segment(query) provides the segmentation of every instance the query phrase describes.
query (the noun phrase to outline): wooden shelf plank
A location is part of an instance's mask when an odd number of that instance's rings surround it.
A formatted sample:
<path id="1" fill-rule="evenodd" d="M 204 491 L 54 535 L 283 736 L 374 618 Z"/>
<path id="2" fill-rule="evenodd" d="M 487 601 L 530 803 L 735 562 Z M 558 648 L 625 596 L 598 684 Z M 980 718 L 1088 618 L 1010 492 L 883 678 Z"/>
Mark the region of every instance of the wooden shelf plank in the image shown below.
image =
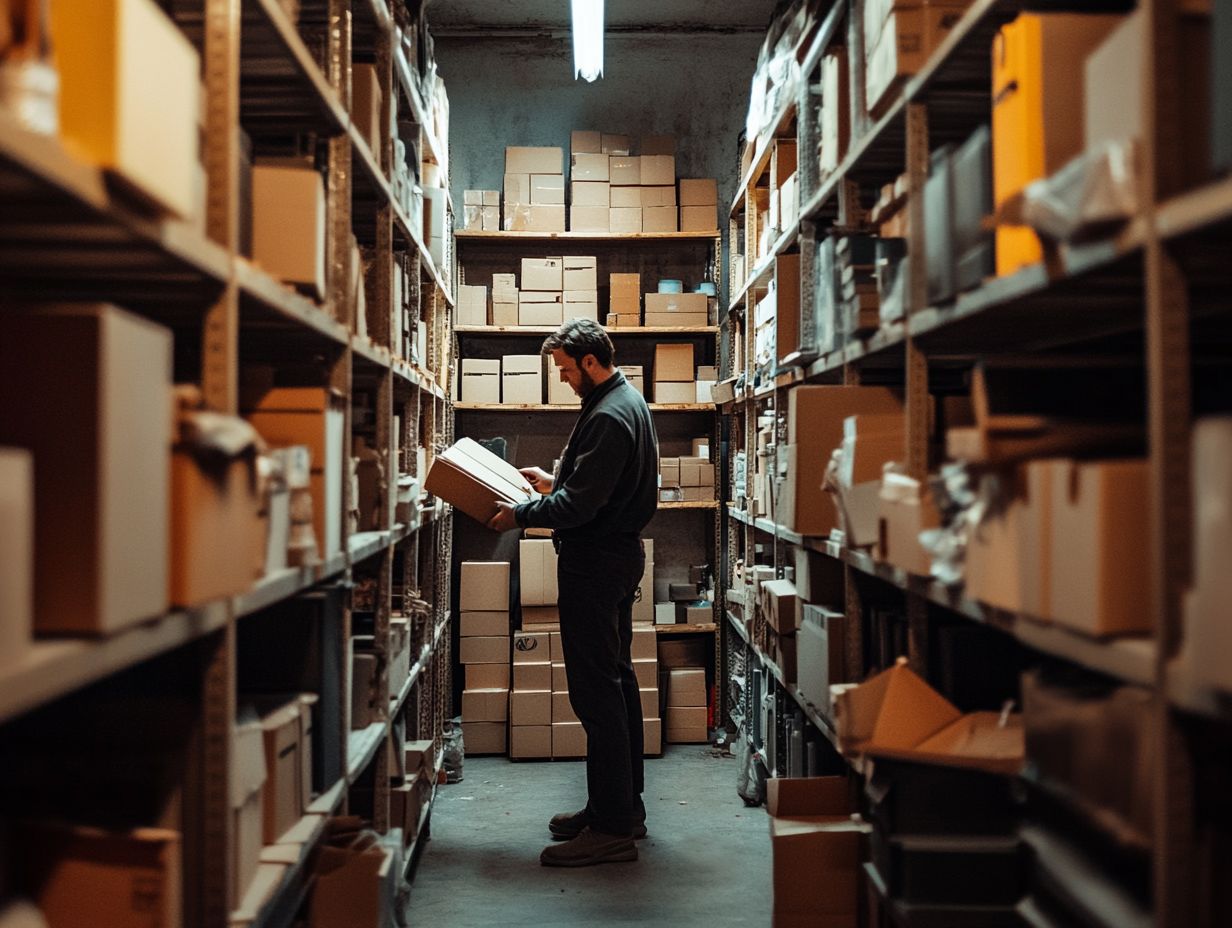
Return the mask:
<path id="1" fill-rule="evenodd" d="M 455 230 L 454 235 L 459 243 L 470 241 L 564 241 L 601 242 L 710 241 L 719 236 L 721 231 L 717 230 L 696 232 L 632 233 L 584 232 L 522 232 Z"/>
<path id="2" fill-rule="evenodd" d="M 387 722 L 375 722 L 363 729 L 353 730 L 348 734 L 348 756 L 347 779 L 348 784 L 354 784 L 363 771 L 373 759 L 385 735 L 387 728 Z"/>
<path id="3" fill-rule="evenodd" d="M 716 623 L 704 624 L 689 624 L 680 623 L 671 625 L 654 625 L 657 635 L 694 635 L 715 633 L 718 627 Z"/>
<path id="4" fill-rule="evenodd" d="M 604 327 L 610 336 L 645 336 L 671 334 L 691 334 L 712 336 L 718 334 L 719 326 L 643 326 L 641 327 Z M 542 337 L 551 334 L 557 330 L 558 326 L 503 326 L 487 325 L 481 326 L 469 325 L 467 326 L 455 326 L 454 330 L 457 335 L 469 335 L 473 334 L 486 335 L 530 336 Z"/>
<path id="5" fill-rule="evenodd" d="M 701 501 L 662 501 L 658 503 L 657 510 L 709 510 L 718 508 L 719 504 L 718 500 L 705 500 Z"/>

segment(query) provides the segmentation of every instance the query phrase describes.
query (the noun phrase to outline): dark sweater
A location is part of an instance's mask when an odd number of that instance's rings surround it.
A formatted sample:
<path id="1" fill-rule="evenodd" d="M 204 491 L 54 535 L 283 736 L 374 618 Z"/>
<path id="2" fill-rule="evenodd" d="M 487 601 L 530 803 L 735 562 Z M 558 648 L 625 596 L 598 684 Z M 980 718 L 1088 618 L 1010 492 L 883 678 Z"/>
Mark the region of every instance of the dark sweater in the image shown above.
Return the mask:
<path id="1" fill-rule="evenodd" d="M 514 508 L 519 526 L 553 528 L 560 540 L 590 540 L 616 535 L 637 535 L 650 521 L 658 505 L 658 442 L 650 412 L 642 395 L 618 371 L 583 400 L 581 411 L 560 462 L 552 493 Z"/>

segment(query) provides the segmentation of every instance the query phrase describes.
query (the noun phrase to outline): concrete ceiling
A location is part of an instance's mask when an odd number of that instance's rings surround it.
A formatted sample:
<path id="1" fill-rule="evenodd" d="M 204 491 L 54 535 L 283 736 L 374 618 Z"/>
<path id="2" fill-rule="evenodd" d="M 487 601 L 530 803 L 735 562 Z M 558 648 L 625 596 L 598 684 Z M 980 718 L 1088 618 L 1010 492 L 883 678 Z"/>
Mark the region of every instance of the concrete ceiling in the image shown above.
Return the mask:
<path id="1" fill-rule="evenodd" d="M 765 31 L 777 0 L 608 0 L 605 4 L 605 19 L 608 30 L 633 32 L 690 31 Z M 427 8 L 429 24 L 434 34 L 473 31 L 550 31 L 567 30 L 570 26 L 570 0 L 431 0 Z"/>

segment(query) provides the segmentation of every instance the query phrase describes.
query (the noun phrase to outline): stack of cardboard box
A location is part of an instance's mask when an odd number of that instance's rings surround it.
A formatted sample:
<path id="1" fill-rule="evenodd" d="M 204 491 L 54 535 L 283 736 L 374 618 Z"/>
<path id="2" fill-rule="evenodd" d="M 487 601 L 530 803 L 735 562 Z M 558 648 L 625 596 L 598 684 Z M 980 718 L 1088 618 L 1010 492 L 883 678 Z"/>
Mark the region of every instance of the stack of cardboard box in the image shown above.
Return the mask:
<path id="1" fill-rule="evenodd" d="M 465 682 L 462 710 L 464 740 L 467 754 L 501 754 L 505 753 L 509 694 L 509 598 L 510 564 L 506 562 L 463 562 L 461 566 L 460 591 L 460 663 L 464 666 Z"/>
<path id="2" fill-rule="evenodd" d="M 518 324 L 525 326 L 559 326 L 563 320 L 563 278 L 564 259 L 560 257 L 521 258 L 521 289 L 518 295 Z"/>
<path id="3" fill-rule="evenodd" d="M 641 292 L 640 273 L 612 273 L 609 278 L 610 284 L 609 312 L 606 325 L 610 328 L 622 328 L 639 327 L 641 323 Z"/>
<path id="4" fill-rule="evenodd" d="M 660 485 L 660 500 L 665 502 L 678 501 L 706 501 L 714 498 L 715 476 L 715 467 L 707 457 L 691 456 L 661 457 L 659 461 Z"/>
<path id="5" fill-rule="evenodd" d="M 535 538 L 524 538 L 519 543 L 519 568 L 522 626 L 524 630 L 545 630 L 558 628 L 559 618 L 557 607 L 558 592 L 557 581 L 557 557 L 553 542 L 549 539 Z"/>
<path id="6" fill-rule="evenodd" d="M 718 231 L 718 210 L 717 181 L 713 178 L 687 179 L 682 178 L 679 183 L 680 187 L 680 214 L 679 231 L 686 232 Z"/>
<path id="7" fill-rule="evenodd" d="M 404 842 L 411 842 L 418 833 L 419 822 L 423 809 L 430 797 L 432 788 L 436 778 L 434 745 L 432 740 L 417 740 L 404 743 L 398 763 L 398 772 L 390 786 L 390 827 L 402 829 Z"/>
<path id="8" fill-rule="evenodd" d="M 494 273 L 492 288 L 492 324 L 499 326 L 515 326 L 519 324 L 519 293 L 516 282 L 516 275 L 511 273 Z"/>
<path id="9" fill-rule="evenodd" d="M 564 319 L 583 318 L 598 322 L 597 258 L 593 256 L 564 256 L 563 261 L 563 285 Z"/>
<path id="10" fill-rule="evenodd" d="M 571 183 L 570 230 L 577 232 L 610 232 L 610 205 L 609 155 L 604 150 L 604 134 L 591 131 L 574 131 L 571 135 Z M 609 148 L 618 146 L 623 138 L 608 135 Z M 627 139 L 623 140 L 627 155 Z"/>
<path id="11" fill-rule="evenodd" d="M 693 344 L 689 343 L 672 343 L 655 345 L 654 386 L 653 403 L 665 403 L 690 404 L 695 402 L 696 396 Z M 647 300 L 653 295 L 647 294 Z"/>
<path id="12" fill-rule="evenodd" d="M 653 626 L 636 625 L 633 631 L 631 654 L 639 684 L 643 722 L 644 754 L 650 756 L 662 754 L 662 721 L 660 713 L 660 699 L 658 680 L 657 634 Z"/>
<path id="13" fill-rule="evenodd" d="M 865 58 L 866 105 L 870 113 L 879 114 L 894 100 L 893 93 L 906 79 L 920 70 L 937 47 L 961 18 L 971 0 L 923 0 L 910 6 L 891 0 L 871 0 L 865 5 L 863 26 Z"/>
<path id="14" fill-rule="evenodd" d="M 513 688 L 510 705 L 510 756 L 515 759 L 552 758 L 553 687 L 550 642 L 551 633 L 546 631 L 535 633 L 523 631 L 513 638 Z"/>
<path id="15" fill-rule="evenodd" d="M 505 197 L 503 227 L 504 231 L 565 232 L 565 195 L 563 169 L 563 151 L 557 147 L 507 147 L 505 162 Z"/>
<path id="16" fill-rule="evenodd" d="M 551 697 L 552 757 L 558 759 L 568 759 L 585 757 L 587 748 L 587 736 L 571 704 L 561 635 L 559 631 L 548 632 L 551 667 L 552 693 Z"/>
<path id="17" fill-rule="evenodd" d="M 500 190 L 464 190 L 464 230 L 469 231 L 500 231 Z"/>
<path id="18" fill-rule="evenodd" d="M 704 293 L 646 293 L 645 298 L 645 312 L 644 325 L 649 326 L 704 326 L 709 324 L 709 296 Z"/>
<path id="19" fill-rule="evenodd" d="M 846 617 L 841 613 L 845 599 L 842 565 L 838 561 L 804 547 L 795 547 L 792 552 L 793 576 L 800 609 L 800 617 L 796 644 L 797 688 L 800 694 L 821 711 L 828 714 L 830 709 L 830 686 L 846 680 L 844 668 Z"/>
<path id="20" fill-rule="evenodd" d="M 708 741 L 706 670 L 702 667 L 672 668 L 669 675 L 665 740 L 669 743 L 695 743 Z"/>
<path id="21" fill-rule="evenodd" d="M 794 583 L 787 578 L 780 578 L 761 582 L 757 607 L 764 619 L 766 631 L 765 650 L 782 672 L 785 682 L 795 684 L 797 663 L 796 636 L 800 622 L 799 598 Z"/>
<path id="22" fill-rule="evenodd" d="M 642 542 L 644 553 L 645 567 L 635 598 L 633 609 L 633 621 L 635 625 L 649 626 L 654 624 L 654 578 L 655 566 L 654 543 L 653 538 L 643 538 Z"/>

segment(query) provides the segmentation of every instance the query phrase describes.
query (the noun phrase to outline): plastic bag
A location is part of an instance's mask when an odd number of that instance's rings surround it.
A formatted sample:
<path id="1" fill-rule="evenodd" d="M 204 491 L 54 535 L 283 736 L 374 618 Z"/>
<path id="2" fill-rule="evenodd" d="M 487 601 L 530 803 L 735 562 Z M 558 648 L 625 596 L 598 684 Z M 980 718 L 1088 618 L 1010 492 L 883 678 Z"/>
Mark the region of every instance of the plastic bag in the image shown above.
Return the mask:
<path id="1" fill-rule="evenodd" d="M 446 774 L 446 782 L 451 784 L 461 782 L 463 778 L 463 770 L 465 749 L 461 716 L 450 720 L 446 720 L 443 725 L 443 732 L 444 742 L 442 763 Z"/>

